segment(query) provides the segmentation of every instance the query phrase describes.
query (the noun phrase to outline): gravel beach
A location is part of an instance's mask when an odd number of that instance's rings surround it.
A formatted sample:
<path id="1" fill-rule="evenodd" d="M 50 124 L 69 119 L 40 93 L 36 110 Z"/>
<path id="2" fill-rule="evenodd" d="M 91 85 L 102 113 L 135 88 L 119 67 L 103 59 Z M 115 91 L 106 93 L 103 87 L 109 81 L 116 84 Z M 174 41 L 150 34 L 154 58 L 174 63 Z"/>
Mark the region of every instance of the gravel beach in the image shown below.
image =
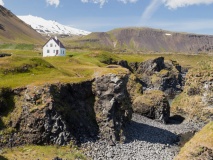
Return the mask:
<path id="1" fill-rule="evenodd" d="M 184 133 L 197 131 L 203 126 L 191 122 L 175 123 L 175 122 L 168 124 L 163 124 L 159 122 L 144 117 L 137 114 L 133 114 L 132 121 L 126 126 L 125 131 L 126 139 L 124 144 L 118 143 L 114 146 L 109 146 L 106 141 L 87 142 L 82 145 L 85 151 L 84 154 L 92 159 L 97 160 L 172 160 L 179 151 L 180 147 L 178 145 L 179 135 Z"/>

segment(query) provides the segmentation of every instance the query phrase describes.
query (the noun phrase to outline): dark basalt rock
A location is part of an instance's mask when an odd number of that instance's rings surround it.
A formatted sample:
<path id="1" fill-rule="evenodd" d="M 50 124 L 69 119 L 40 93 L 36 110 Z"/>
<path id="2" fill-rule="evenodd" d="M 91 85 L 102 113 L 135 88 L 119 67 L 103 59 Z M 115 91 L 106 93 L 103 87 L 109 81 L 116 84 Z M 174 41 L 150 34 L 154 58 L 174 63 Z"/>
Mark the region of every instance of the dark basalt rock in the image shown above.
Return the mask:
<path id="1" fill-rule="evenodd" d="M 11 118 L 5 127 L 13 129 L 11 133 L 4 132 L 0 140 L 0 146 L 4 146 L 8 143 L 7 139 L 13 134 L 13 145 L 32 144 L 51 144 L 64 145 L 69 144 L 71 140 L 75 143 L 81 143 L 90 140 L 95 140 L 99 137 L 105 140 L 110 144 L 115 144 L 115 141 L 122 139 L 122 130 L 125 125 L 131 118 L 132 112 L 131 105 L 131 101 L 126 87 L 129 75 L 125 75 L 119 76 L 110 74 L 110 75 L 103 76 L 91 81 L 82 82 L 77 84 L 49 84 L 41 86 L 27 86 L 26 88 L 16 89 L 13 91 L 14 99 L 15 99 L 12 114 Z M 0 104 L 7 104 L 5 102 L 0 100 Z"/>
<path id="2" fill-rule="evenodd" d="M 164 57 L 160 57 L 153 60 L 150 60 L 143 62 L 138 65 L 137 74 L 144 74 L 144 73 L 149 76 L 153 75 L 155 72 L 159 72 L 163 69 L 165 68 L 164 59 Z"/>
<path id="3" fill-rule="evenodd" d="M 127 91 L 127 87 L 126 87 L 128 80 L 128 75 L 119 77 L 121 76 L 114 75 L 112 74 L 113 75 L 109 75 L 101 77 L 100 77 L 95 80 L 93 90 L 96 96 L 95 109 L 97 120 L 99 126 L 100 132 L 101 137 L 108 140 L 109 141 L 112 146 L 116 141 L 121 140 L 122 132 L 124 125 L 131 120 L 132 112 L 131 104 L 131 100 Z"/>
<path id="4" fill-rule="evenodd" d="M 132 62 L 128 64 L 127 61 L 119 61 L 118 64 L 123 67 L 128 69 L 133 73 L 135 73 L 136 77 L 139 79 L 140 83 L 143 87 L 143 90 L 159 90 L 163 91 L 166 95 L 174 95 L 178 92 L 182 91 L 184 84 L 184 78 L 182 75 L 182 67 L 175 61 L 164 61 L 164 57 L 159 57 L 154 59 L 139 63 L 140 62 Z"/>
<path id="5" fill-rule="evenodd" d="M 28 86 L 26 90 L 22 90 L 19 94 L 19 99 L 16 105 L 22 105 L 17 107 L 23 107 L 20 116 L 15 120 L 11 119 L 12 123 L 12 127 L 16 128 L 18 133 L 18 138 L 15 143 L 18 144 L 56 144 L 61 145 L 69 143 L 72 140 L 79 141 L 83 137 L 90 137 L 95 138 L 98 133 L 98 127 L 96 122 L 95 115 L 93 107 L 94 103 L 94 96 L 92 92 L 92 82 L 88 81 L 80 84 L 54 84 L 42 86 Z"/>
<path id="6" fill-rule="evenodd" d="M 164 62 L 164 57 L 160 57 L 155 59 L 146 61 L 141 63 L 137 64 L 137 70 L 135 70 L 137 76 L 141 81 L 144 88 L 144 90 L 159 90 L 163 91 L 166 95 L 171 95 L 175 94 L 180 91 L 182 91 L 183 82 L 183 78 L 181 74 L 181 66 L 180 66 L 174 61 L 170 61 Z"/>

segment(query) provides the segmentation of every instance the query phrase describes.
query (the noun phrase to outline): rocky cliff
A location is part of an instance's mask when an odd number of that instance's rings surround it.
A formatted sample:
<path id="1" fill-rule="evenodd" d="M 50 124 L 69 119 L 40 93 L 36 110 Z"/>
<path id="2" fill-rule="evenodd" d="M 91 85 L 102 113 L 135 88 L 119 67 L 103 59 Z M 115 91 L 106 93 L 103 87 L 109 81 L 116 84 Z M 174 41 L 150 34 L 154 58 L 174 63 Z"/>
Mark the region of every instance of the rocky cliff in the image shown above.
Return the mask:
<path id="1" fill-rule="evenodd" d="M 174 99 L 173 103 L 171 108 L 172 112 L 183 116 L 189 118 L 187 119 L 205 122 L 208 122 L 213 120 L 213 65 L 212 60 L 207 61 L 209 62 L 201 62 L 197 64 L 201 67 L 198 69 L 191 69 L 186 75 L 186 81 L 184 89 L 182 93 Z"/>
<path id="2" fill-rule="evenodd" d="M 182 89 L 181 67 L 175 62 L 171 61 L 165 62 L 163 57 L 154 59 L 139 63 L 128 63 L 125 61 L 119 61 L 118 64 L 129 69 L 132 73 L 118 75 L 114 74 L 110 74 L 98 77 L 93 80 L 80 83 L 70 84 L 64 84 L 60 83 L 54 84 L 49 84 L 38 86 L 27 86 L 23 88 L 12 89 L 2 89 L 0 93 L 1 135 L 1 145 L 5 145 L 10 137 L 14 137 L 14 145 L 29 144 L 56 144 L 60 145 L 67 144 L 72 141 L 81 143 L 93 139 L 105 139 L 110 145 L 114 145 L 116 141 L 124 141 L 125 135 L 123 131 L 125 124 L 129 122 L 133 111 L 146 117 L 160 121 L 164 123 L 168 122 L 170 114 L 170 107 L 166 96 L 177 92 Z"/>
<path id="3" fill-rule="evenodd" d="M 77 84 L 48 84 L 40 86 L 29 86 L 7 91 L 8 90 L 2 91 L 0 105 L 1 103 L 1 116 L 6 118 L 1 118 L 1 134 L 0 145 L 3 146 L 8 144 L 8 140 L 12 137 L 14 145 L 31 144 L 56 144 L 60 145 L 67 144 L 71 141 L 77 142 L 84 142 L 88 140 L 100 138 L 106 140 L 113 145 L 116 141 L 121 140 L 123 127 L 131 118 L 132 111 L 130 99 L 126 87 L 129 76 L 127 75 L 114 75 L 110 74 L 98 78 L 92 81 L 88 81 Z M 8 93 L 11 97 L 10 101 L 6 100 L 6 96 Z"/>

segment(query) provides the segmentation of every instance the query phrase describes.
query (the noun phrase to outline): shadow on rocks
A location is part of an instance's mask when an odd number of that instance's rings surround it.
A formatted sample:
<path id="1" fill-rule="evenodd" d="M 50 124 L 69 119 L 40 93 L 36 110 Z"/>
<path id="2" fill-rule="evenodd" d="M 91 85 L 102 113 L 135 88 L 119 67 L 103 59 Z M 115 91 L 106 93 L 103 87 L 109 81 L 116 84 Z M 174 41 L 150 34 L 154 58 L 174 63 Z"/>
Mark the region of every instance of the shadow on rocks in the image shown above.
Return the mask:
<path id="1" fill-rule="evenodd" d="M 170 117 L 168 123 L 169 124 L 176 124 L 177 125 L 182 123 L 185 119 L 185 118 L 179 115 L 174 115 Z"/>
<path id="2" fill-rule="evenodd" d="M 8 160 L 8 159 L 0 155 L 0 160 Z"/>
<path id="3" fill-rule="evenodd" d="M 178 135 L 175 134 L 166 130 L 145 124 L 140 123 L 133 121 L 131 121 L 130 124 L 127 125 L 124 133 L 126 137 L 125 143 L 131 143 L 131 142 L 136 140 L 139 141 L 145 141 L 151 143 L 169 144 L 171 144 L 170 145 L 178 142 L 179 140 Z"/>

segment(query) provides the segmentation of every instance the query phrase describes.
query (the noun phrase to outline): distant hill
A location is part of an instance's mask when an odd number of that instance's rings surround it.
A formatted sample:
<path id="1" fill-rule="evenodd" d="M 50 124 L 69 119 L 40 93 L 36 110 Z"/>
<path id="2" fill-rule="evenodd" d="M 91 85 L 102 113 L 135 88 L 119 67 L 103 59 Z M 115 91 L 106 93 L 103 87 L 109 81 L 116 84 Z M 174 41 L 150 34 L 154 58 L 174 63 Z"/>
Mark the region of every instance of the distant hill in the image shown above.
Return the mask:
<path id="1" fill-rule="evenodd" d="M 5 43 L 25 43 L 30 44 L 28 43 L 35 44 L 42 44 L 45 42 L 45 38 L 43 37 L 28 25 L 21 20 L 10 11 L 0 5 L 0 44 Z"/>
<path id="2" fill-rule="evenodd" d="M 194 53 L 203 52 L 213 52 L 213 36 L 209 35 L 200 35 L 188 33 L 180 33 L 167 31 L 158 29 L 144 28 L 120 28 L 122 29 L 117 29 L 107 32 L 101 32 L 91 33 L 90 35 L 70 41 L 69 40 L 70 47 L 78 47 L 101 48 L 105 48 L 123 51 L 146 51 L 167 52 L 190 52 Z"/>
<path id="3" fill-rule="evenodd" d="M 78 29 L 64 25 L 61 24 L 55 21 L 50 20 L 46 20 L 40 17 L 32 16 L 33 15 L 30 15 L 26 16 L 17 16 L 26 23 L 30 25 L 33 28 L 39 33 L 46 35 L 51 35 L 53 34 L 65 36 L 78 35 L 87 35 L 91 33 L 91 32 L 86 31 Z"/>

